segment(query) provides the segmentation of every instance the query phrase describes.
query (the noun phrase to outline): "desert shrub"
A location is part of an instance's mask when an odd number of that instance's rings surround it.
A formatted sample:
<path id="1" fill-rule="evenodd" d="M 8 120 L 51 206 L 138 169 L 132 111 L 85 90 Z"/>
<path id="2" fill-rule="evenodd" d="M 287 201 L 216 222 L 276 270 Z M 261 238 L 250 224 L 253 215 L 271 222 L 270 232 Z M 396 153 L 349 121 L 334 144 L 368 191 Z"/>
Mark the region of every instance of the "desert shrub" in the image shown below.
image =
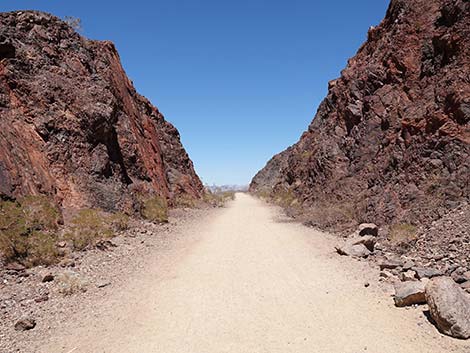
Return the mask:
<path id="1" fill-rule="evenodd" d="M 393 245 L 406 245 L 416 240 L 418 235 L 418 232 L 416 226 L 406 223 L 401 223 L 399 224 L 395 224 L 390 227 L 389 235 L 389 239 Z"/>
<path id="2" fill-rule="evenodd" d="M 68 231 L 65 237 L 72 242 L 74 249 L 79 250 L 83 250 L 87 248 L 95 246 L 98 241 L 107 238 L 112 237 L 114 234 L 109 217 L 99 210 L 93 209 L 81 209 L 72 220 Z"/>
<path id="3" fill-rule="evenodd" d="M 284 208 L 285 208 L 289 207 L 298 202 L 294 194 L 291 190 L 283 190 L 276 192 L 276 193 L 274 197 L 274 202 L 280 206 Z"/>
<path id="4" fill-rule="evenodd" d="M 71 271 L 67 272 L 63 273 L 58 276 L 56 281 L 58 285 L 58 290 L 62 295 L 67 296 L 82 292 L 87 292 L 88 282 L 82 278 L 79 274 Z"/>
<path id="5" fill-rule="evenodd" d="M 197 206 L 196 199 L 191 196 L 187 194 L 183 194 L 178 196 L 175 201 L 175 206 L 181 208 L 194 208 Z"/>
<path id="6" fill-rule="evenodd" d="M 109 221 L 111 226 L 114 231 L 123 231 L 128 229 L 129 227 L 129 220 L 130 222 L 129 216 L 121 212 L 117 212 L 115 213 L 110 215 L 109 217 Z"/>
<path id="7" fill-rule="evenodd" d="M 34 231 L 28 238 L 28 253 L 26 258 L 28 266 L 46 265 L 50 265 L 55 264 L 58 260 L 59 256 L 59 252 L 56 245 L 57 241 L 57 236 L 55 233 L 51 233 L 38 231 Z"/>
<path id="8" fill-rule="evenodd" d="M 256 196 L 265 201 L 269 201 L 272 197 L 272 195 L 270 191 L 266 189 L 261 189 L 255 193 Z"/>
<path id="9" fill-rule="evenodd" d="M 55 206 L 46 196 L 40 195 L 38 196 L 27 196 L 19 200 L 25 214 L 25 219 L 29 228 L 34 229 L 42 229 L 57 230 L 61 217 L 59 210 Z"/>
<path id="10" fill-rule="evenodd" d="M 213 207 L 223 207 L 228 201 L 236 199 L 235 198 L 235 192 L 228 191 L 222 192 L 213 192 L 207 191 L 203 196 L 203 201 Z"/>
<path id="11" fill-rule="evenodd" d="M 57 262 L 59 256 L 55 244 L 57 240 L 57 236 L 55 232 L 60 218 L 60 213 L 46 197 L 31 196 L 22 199 L 21 202 L 4 200 L 0 201 L 0 252 L 7 261 L 19 261 L 27 266 L 42 265 L 48 265 Z"/>
<path id="12" fill-rule="evenodd" d="M 156 196 L 143 199 L 141 203 L 141 208 L 140 212 L 142 217 L 150 221 L 160 223 L 164 223 L 168 222 L 168 205 L 166 199 L 160 196 Z"/>

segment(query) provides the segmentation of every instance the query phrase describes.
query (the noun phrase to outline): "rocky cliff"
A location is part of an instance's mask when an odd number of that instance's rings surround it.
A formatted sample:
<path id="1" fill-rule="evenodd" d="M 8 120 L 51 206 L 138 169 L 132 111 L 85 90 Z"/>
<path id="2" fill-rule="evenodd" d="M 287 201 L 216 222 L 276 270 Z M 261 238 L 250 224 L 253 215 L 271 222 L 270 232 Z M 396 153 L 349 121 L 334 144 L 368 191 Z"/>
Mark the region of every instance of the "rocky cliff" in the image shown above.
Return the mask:
<path id="1" fill-rule="evenodd" d="M 341 73 L 341 77 L 330 82 L 327 96 L 321 104 L 313 121 L 298 143 L 275 157 L 256 175 L 251 184 L 251 191 L 273 196 L 304 216 L 313 225 L 332 230 L 346 230 L 360 222 L 372 221 L 382 226 L 394 224 L 428 225 L 470 200 L 470 2 L 466 0 L 392 0 L 385 18 L 378 27 L 370 27 L 367 40 Z"/>
<path id="2" fill-rule="evenodd" d="M 132 209 L 137 192 L 160 195 L 171 201 L 182 194 L 197 198 L 202 195 L 203 185 L 193 169 L 193 165 L 180 141 L 179 133 L 146 98 L 138 94 L 122 68 L 119 56 L 112 42 L 89 41 L 76 33 L 70 26 L 54 16 L 34 11 L 0 13 L 0 196 L 10 198 L 31 194 L 47 194 L 65 208 L 100 207 L 106 210 Z"/>

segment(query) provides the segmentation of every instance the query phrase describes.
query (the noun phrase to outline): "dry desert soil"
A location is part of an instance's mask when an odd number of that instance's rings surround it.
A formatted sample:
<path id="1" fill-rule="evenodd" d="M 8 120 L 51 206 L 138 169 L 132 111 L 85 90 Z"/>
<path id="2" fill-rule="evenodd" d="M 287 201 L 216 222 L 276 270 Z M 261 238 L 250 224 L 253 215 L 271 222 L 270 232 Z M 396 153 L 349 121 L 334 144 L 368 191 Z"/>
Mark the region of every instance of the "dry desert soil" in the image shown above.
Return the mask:
<path id="1" fill-rule="evenodd" d="M 212 211 L 186 225 L 182 236 L 164 251 L 157 249 L 145 254 L 145 266 L 140 266 L 123 282 L 109 290 L 107 295 L 61 319 L 61 324 L 28 344 L 29 331 L 22 333 L 22 353 L 148 353 L 152 352 L 177 353 L 263 353 L 289 352 L 348 353 L 368 352 L 379 353 L 419 353 L 470 352 L 469 343 L 441 335 L 425 316 L 426 306 L 404 309 L 395 308 L 387 286 L 378 282 L 378 271 L 366 262 L 338 256 L 334 250 L 337 238 L 290 221 L 276 208 L 246 194 L 237 194 L 236 199 L 224 208 Z"/>

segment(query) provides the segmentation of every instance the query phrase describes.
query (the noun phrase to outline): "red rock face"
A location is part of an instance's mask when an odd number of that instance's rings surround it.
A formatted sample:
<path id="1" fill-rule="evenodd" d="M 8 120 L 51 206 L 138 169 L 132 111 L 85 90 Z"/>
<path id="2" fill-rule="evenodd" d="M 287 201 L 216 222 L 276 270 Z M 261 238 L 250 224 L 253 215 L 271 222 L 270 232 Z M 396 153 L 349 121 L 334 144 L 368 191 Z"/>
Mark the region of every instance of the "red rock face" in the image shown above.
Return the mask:
<path id="1" fill-rule="evenodd" d="M 329 83 L 329 94 L 321 104 L 313 121 L 298 143 L 274 158 L 253 180 L 251 186 L 251 191 L 289 192 L 302 204 L 304 210 L 310 208 L 336 209 L 342 215 L 329 224 L 320 219 L 313 220 L 314 225 L 334 227 L 353 218 L 356 222 L 373 221 L 381 225 L 401 222 L 428 223 L 468 200 L 470 193 L 470 2 L 461 0 L 392 0 L 385 18 L 379 26 L 369 30 L 367 41 L 348 63 L 340 78 Z"/>
<path id="2" fill-rule="evenodd" d="M 201 196 L 203 187 L 186 152 L 181 144 L 178 132 L 147 99 L 138 94 L 122 68 L 118 54 L 112 43 L 86 40 L 73 31 L 69 26 L 57 18 L 48 14 L 27 11 L 0 14 L 0 195 L 10 197 L 41 193 L 52 196 L 64 207 L 101 207 L 108 210 L 133 208 L 133 195 L 138 192 L 154 193 L 171 199 L 181 194 L 188 194 L 196 198 Z"/>

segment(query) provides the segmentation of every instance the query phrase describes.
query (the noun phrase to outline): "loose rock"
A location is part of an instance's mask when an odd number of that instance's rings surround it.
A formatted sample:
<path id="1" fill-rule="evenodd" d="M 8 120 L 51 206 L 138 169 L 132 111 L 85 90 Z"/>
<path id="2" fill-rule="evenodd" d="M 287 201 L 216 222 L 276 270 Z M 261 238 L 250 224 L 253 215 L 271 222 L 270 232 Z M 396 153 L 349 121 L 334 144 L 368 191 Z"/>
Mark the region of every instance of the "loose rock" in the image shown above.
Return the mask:
<path id="1" fill-rule="evenodd" d="M 457 338 L 466 339 L 470 338 L 470 297 L 449 277 L 439 277 L 431 280 L 427 285 L 425 289 L 425 295 L 429 308 L 431 316 L 435 322 L 440 331 L 450 336 Z"/>
<path id="2" fill-rule="evenodd" d="M 417 279 L 428 278 L 432 278 L 436 277 L 441 276 L 444 274 L 443 272 L 432 268 L 417 267 L 413 267 L 412 270 L 414 270 L 416 273 L 416 277 Z"/>
<path id="3" fill-rule="evenodd" d="M 378 236 L 378 226 L 372 223 L 364 223 L 360 225 L 359 226 L 358 230 L 360 236 L 364 236 L 368 235 L 376 237 Z"/>
<path id="4" fill-rule="evenodd" d="M 395 292 L 394 299 L 396 307 L 403 307 L 412 305 L 417 304 L 426 304 L 425 291 L 425 283 L 418 281 L 409 281 L 407 282 L 399 282 L 395 283 Z"/>
<path id="5" fill-rule="evenodd" d="M 44 283 L 51 282 L 54 280 L 54 275 L 50 274 L 46 274 L 42 279 L 43 284 Z"/>
<path id="6" fill-rule="evenodd" d="M 15 330 L 20 331 L 25 331 L 33 329 L 36 325 L 36 323 L 34 319 L 30 318 L 25 318 L 20 320 L 15 323 Z"/>
<path id="7" fill-rule="evenodd" d="M 366 257 L 370 255 L 371 253 L 364 244 L 351 245 L 351 244 L 346 243 L 345 245 L 340 247 L 336 247 L 336 251 L 341 255 L 349 256 L 354 257 Z"/>

